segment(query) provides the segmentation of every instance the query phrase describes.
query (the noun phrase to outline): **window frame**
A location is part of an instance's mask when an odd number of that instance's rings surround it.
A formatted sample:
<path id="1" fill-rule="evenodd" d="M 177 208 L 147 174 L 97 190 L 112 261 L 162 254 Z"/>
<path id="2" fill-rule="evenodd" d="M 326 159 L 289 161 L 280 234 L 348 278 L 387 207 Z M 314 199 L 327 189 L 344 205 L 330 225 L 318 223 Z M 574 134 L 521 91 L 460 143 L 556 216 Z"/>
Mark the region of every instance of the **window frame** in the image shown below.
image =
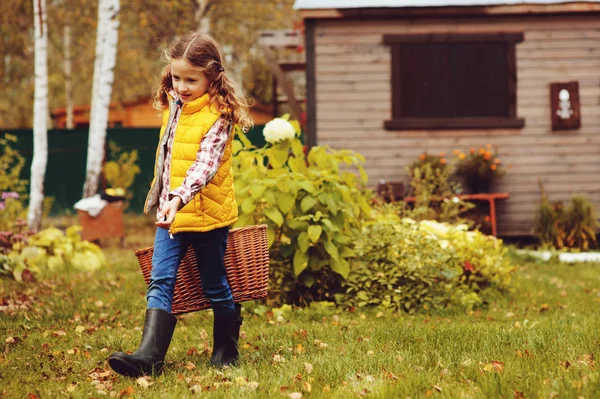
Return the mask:
<path id="1" fill-rule="evenodd" d="M 383 34 L 383 43 L 390 46 L 391 62 L 392 119 L 384 121 L 384 129 L 389 130 L 460 129 L 496 128 L 511 129 L 519 129 L 525 126 L 525 119 L 517 117 L 517 80 L 516 57 L 516 44 L 523 41 L 525 35 L 521 32 L 514 32 L 508 33 L 501 32 L 497 33 L 465 34 Z M 393 72 L 398 69 L 399 57 L 399 48 L 402 44 L 413 43 L 479 43 L 482 42 L 500 42 L 508 45 L 508 91 L 509 95 L 508 116 L 504 117 L 401 117 L 401 90 L 402 84 L 400 74 Z"/>

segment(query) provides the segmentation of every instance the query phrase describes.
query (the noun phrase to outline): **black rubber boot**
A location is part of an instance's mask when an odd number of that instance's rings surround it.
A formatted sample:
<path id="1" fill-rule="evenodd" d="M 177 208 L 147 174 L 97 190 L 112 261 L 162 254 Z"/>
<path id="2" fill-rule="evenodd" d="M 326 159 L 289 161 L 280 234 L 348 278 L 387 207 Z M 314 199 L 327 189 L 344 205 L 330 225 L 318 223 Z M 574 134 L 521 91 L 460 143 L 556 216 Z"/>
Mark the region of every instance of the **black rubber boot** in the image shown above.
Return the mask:
<path id="1" fill-rule="evenodd" d="M 154 373 L 160 373 L 164 365 L 164 359 L 167 351 L 170 344 L 177 320 L 175 316 L 161 309 L 147 309 L 142 339 L 141 343 L 138 349 L 131 355 L 121 352 L 114 353 L 108 358 L 108 362 L 111 368 L 116 372 L 122 375 L 130 377 L 138 377 Z"/>
<path id="2" fill-rule="evenodd" d="M 210 361 L 210 365 L 215 367 L 232 366 L 237 365 L 239 360 L 238 343 L 241 323 L 243 319 L 241 315 L 241 305 L 236 303 L 234 312 L 219 316 L 215 315 L 214 319 L 213 340 L 214 344 L 213 351 Z"/>

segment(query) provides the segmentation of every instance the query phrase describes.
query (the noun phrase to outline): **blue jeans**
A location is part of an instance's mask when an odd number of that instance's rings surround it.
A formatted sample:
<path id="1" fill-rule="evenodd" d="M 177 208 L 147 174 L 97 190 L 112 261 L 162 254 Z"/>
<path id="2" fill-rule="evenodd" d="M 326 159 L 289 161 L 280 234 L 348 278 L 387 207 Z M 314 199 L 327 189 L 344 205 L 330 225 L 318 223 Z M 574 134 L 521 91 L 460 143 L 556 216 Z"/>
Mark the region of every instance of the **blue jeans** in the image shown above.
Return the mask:
<path id="1" fill-rule="evenodd" d="M 202 285 L 202 289 L 205 295 L 210 301 L 215 314 L 224 314 L 234 312 L 234 302 L 230 287 L 226 277 L 226 273 L 224 265 L 224 255 L 226 250 L 229 227 L 225 227 L 206 232 L 188 232 L 176 234 L 171 240 L 167 229 L 157 228 L 155 239 L 150 283 L 147 292 L 147 308 L 159 308 L 170 313 L 171 311 L 177 273 L 181 261 L 189 246 L 193 248 L 198 262 Z"/>

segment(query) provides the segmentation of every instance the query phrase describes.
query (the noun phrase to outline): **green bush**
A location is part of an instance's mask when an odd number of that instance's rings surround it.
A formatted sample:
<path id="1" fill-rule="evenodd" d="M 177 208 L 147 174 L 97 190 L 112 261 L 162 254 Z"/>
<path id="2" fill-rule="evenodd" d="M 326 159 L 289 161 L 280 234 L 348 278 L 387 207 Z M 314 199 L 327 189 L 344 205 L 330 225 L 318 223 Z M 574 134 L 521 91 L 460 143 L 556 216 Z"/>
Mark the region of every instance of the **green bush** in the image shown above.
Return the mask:
<path id="1" fill-rule="evenodd" d="M 0 148 L 3 148 L 0 157 L 0 231 L 9 231 L 14 230 L 16 224 L 19 224 L 19 219 L 26 218 L 26 207 L 22 204 L 26 198 L 26 188 L 29 181 L 20 179 L 20 175 L 25 162 L 24 157 L 10 145 L 18 140 L 15 135 L 5 134 L 0 140 Z"/>
<path id="2" fill-rule="evenodd" d="M 367 177 L 363 169 L 364 158 L 357 153 L 347 150 L 335 151 L 326 147 L 313 147 L 306 156 L 300 139 L 298 124 L 292 122 L 296 130 L 295 138 L 286 138 L 261 148 L 253 148 L 242 134 L 238 134 L 234 147 L 234 167 L 236 192 L 240 216 L 237 226 L 266 223 L 268 227 L 271 263 L 271 298 L 277 302 L 301 302 L 313 300 L 332 300 L 331 295 L 339 289 L 341 280 L 349 275 L 350 271 L 348 260 L 354 256 L 354 235 L 360 228 L 363 215 L 370 212 L 371 193 L 365 189 Z"/>
<path id="3" fill-rule="evenodd" d="M 26 270 L 41 278 L 71 270 L 82 271 L 91 271 L 101 268 L 105 263 L 105 258 L 100 248 L 96 245 L 87 241 L 81 240 L 80 233 L 81 226 L 73 226 L 68 228 L 65 235 L 61 230 L 54 228 L 44 229 L 36 234 L 16 241 L 6 255 L 1 258 L 3 274 L 20 281 L 23 274 Z"/>
<path id="4" fill-rule="evenodd" d="M 580 250 L 587 250 L 596 246 L 596 231 L 597 227 L 596 214 L 594 207 L 589 198 L 583 195 L 573 195 L 568 207 L 565 208 L 562 202 L 557 202 L 551 203 L 540 184 L 542 194 L 541 201 L 536 214 L 532 230 L 543 248 L 553 247 L 559 249 L 563 249 L 568 248 Z"/>
<path id="5" fill-rule="evenodd" d="M 449 179 L 453 171 L 451 167 L 439 168 L 434 168 L 430 163 L 426 163 L 422 166 L 413 168 L 410 184 L 412 192 L 415 198 L 413 209 L 406 207 L 403 215 L 412 219 L 419 220 L 437 220 L 441 222 L 458 223 L 465 223 L 469 224 L 470 222 L 462 216 L 464 214 L 474 207 L 474 204 L 462 200 L 456 195 L 461 191 L 460 184 Z"/>
<path id="6" fill-rule="evenodd" d="M 379 306 L 412 313 L 423 308 L 435 307 L 460 306 L 468 310 L 509 288 L 511 275 L 514 271 L 502 242 L 494 237 L 467 230 L 467 225 L 452 225 L 430 221 L 417 222 L 407 218 L 395 218 L 385 211 L 364 227 L 356 248 L 357 258 L 353 261 L 352 272 L 342 286 L 346 293 L 335 296 L 339 304 L 352 307 Z"/>

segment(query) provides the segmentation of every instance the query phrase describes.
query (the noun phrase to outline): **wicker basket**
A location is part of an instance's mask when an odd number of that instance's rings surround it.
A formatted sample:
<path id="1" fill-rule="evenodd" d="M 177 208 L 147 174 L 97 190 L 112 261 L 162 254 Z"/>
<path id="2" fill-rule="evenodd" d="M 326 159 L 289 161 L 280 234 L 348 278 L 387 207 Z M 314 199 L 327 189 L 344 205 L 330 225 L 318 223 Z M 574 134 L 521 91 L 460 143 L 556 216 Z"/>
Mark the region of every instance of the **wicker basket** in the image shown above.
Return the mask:
<path id="1" fill-rule="evenodd" d="M 230 230 L 224 261 L 228 279 L 235 302 L 240 302 L 267 297 L 269 257 L 267 233 L 267 225 L 253 225 Z M 202 291 L 200 276 L 194 251 L 189 249 L 183 258 L 178 271 L 172 307 L 172 314 L 181 314 L 210 308 L 210 303 Z M 153 246 L 146 249 L 138 250 L 136 253 L 146 284 L 149 284 L 152 265 Z"/>

